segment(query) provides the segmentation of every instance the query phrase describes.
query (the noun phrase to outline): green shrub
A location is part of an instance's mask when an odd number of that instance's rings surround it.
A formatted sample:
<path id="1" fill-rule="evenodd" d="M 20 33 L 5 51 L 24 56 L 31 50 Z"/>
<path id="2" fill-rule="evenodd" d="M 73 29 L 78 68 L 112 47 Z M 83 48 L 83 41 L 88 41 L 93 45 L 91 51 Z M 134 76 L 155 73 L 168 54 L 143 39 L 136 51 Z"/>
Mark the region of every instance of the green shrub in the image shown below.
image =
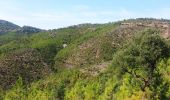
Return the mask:
<path id="1" fill-rule="evenodd" d="M 155 93 L 152 97 L 158 95 L 159 98 L 163 97 L 162 93 L 164 93 L 167 91 L 163 89 L 167 87 L 167 84 L 162 81 L 162 77 L 159 71 L 157 71 L 157 67 L 156 64 L 161 60 L 159 59 L 164 59 L 168 57 L 169 55 L 169 47 L 164 39 L 160 37 L 156 30 L 148 30 L 141 33 L 136 37 L 122 49 L 117 52 L 113 58 L 113 62 L 112 66 L 116 69 L 116 73 L 119 73 L 118 76 L 123 78 L 123 75 L 128 74 L 132 77 L 132 78 L 129 84 L 135 87 L 141 87 L 139 88 L 143 91 L 145 91 L 146 88 L 148 88 Z M 132 91 L 131 95 L 133 93 Z M 130 89 L 125 89 L 128 90 Z"/>

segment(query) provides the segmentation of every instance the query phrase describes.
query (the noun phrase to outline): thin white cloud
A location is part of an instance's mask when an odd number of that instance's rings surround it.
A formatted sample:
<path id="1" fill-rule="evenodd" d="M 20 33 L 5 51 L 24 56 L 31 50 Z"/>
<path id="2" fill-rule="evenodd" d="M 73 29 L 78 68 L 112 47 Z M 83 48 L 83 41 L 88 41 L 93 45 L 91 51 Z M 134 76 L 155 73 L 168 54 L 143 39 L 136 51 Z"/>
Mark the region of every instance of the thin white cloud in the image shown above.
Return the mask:
<path id="1" fill-rule="evenodd" d="M 88 6 L 86 5 L 77 5 L 73 7 L 73 11 L 82 11 L 80 12 L 84 11 L 88 11 L 92 9 Z"/>
<path id="2" fill-rule="evenodd" d="M 65 11 L 47 12 L 30 12 L 24 11 L 24 10 L 17 7 L 14 7 L 9 5 L 9 7 L 3 6 L 0 2 L 0 6 L 2 5 L 1 9 L 0 10 L 0 19 L 11 21 L 21 26 L 26 25 L 28 25 L 42 28 L 47 29 L 63 27 L 76 24 L 85 23 L 105 23 L 114 21 L 119 20 L 131 18 L 145 17 L 164 18 L 168 18 L 169 20 L 170 16 L 170 8 L 161 8 L 153 10 L 147 10 L 142 12 L 138 12 L 125 9 L 121 8 L 122 9 L 110 10 L 102 10 L 104 11 L 95 10 L 85 5 L 78 5 L 72 8 L 71 7 L 69 11 Z"/>

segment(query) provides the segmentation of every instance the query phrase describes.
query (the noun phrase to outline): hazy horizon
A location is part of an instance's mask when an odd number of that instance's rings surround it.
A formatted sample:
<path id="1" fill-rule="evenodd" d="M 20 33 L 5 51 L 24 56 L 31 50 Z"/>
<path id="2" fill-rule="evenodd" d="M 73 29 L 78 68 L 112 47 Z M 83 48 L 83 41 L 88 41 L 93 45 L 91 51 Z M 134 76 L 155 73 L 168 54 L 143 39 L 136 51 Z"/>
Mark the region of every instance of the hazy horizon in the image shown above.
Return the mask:
<path id="1" fill-rule="evenodd" d="M 95 0 L 91 1 L 87 0 L 85 1 L 73 0 L 71 1 L 65 0 L 59 1 L 61 0 L 28 0 L 30 1 L 25 0 L 19 1 L 21 0 L 6 0 L 0 2 L 1 9 L 0 10 L 1 14 L 0 15 L 0 19 L 9 21 L 21 26 L 25 25 L 32 26 L 44 29 L 54 29 L 59 28 L 85 23 L 104 23 L 117 21 L 125 19 L 134 18 L 159 18 L 168 19 L 170 18 L 170 14 L 167 12 L 170 12 L 170 1 L 166 0 L 149 0 L 151 1 L 146 0 L 140 1 L 142 0 L 130 0 L 126 1 L 122 0 L 117 1 L 113 0 L 103 1 Z"/>

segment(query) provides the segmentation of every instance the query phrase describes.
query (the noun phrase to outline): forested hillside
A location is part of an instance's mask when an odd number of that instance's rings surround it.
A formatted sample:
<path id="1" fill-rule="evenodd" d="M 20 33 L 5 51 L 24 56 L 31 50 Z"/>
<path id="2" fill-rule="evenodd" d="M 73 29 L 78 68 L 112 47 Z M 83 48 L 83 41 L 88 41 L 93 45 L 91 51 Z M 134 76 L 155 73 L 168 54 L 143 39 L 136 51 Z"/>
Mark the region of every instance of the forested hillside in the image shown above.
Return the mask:
<path id="1" fill-rule="evenodd" d="M 170 40 L 169 42 L 170 34 L 170 20 L 158 19 L 138 18 L 140 19 L 131 19 L 122 21 L 103 24 L 82 24 L 59 29 L 47 30 L 48 31 L 28 26 L 21 27 L 13 24 L 9 25 L 6 21 L 2 26 L 0 20 L 0 99 L 9 100 L 158 100 L 156 99 L 165 100 L 170 100 Z"/>

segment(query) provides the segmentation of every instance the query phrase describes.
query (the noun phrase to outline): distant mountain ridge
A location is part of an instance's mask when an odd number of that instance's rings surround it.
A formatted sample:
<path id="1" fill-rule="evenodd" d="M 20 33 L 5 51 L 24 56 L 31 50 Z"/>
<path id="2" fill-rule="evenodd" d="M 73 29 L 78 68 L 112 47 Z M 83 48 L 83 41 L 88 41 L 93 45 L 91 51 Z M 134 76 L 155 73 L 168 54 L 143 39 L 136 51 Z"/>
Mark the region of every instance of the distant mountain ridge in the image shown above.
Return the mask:
<path id="1" fill-rule="evenodd" d="M 21 28 L 21 27 L 8 21 L 2 20 L 0 20 L 0 34 L 6 33 L 7 32 L 16 30 Z"/>
<path id="2" fill-rule="evenodd" d="M 44 31 L 44 30 L 30 26 L 25 26 L 21 27 L 21 28 L 17 30 L 17 32 L 22 33 L 30 34 L 31 33 L 37 33 L 43 31 Z"/>
<path id="3" fill-rule="evenodd" d="M 2 20 L 0 20 L 0 35 L 3 34 L 10 32 L 14 32 L 27 33 L 27 34 L 30 33 L 35 33 L 43 31 L 42 29 L 37 28 L 30 26 L 26 26 L 20 27 L 20 26 L 8 21 Z"/>

